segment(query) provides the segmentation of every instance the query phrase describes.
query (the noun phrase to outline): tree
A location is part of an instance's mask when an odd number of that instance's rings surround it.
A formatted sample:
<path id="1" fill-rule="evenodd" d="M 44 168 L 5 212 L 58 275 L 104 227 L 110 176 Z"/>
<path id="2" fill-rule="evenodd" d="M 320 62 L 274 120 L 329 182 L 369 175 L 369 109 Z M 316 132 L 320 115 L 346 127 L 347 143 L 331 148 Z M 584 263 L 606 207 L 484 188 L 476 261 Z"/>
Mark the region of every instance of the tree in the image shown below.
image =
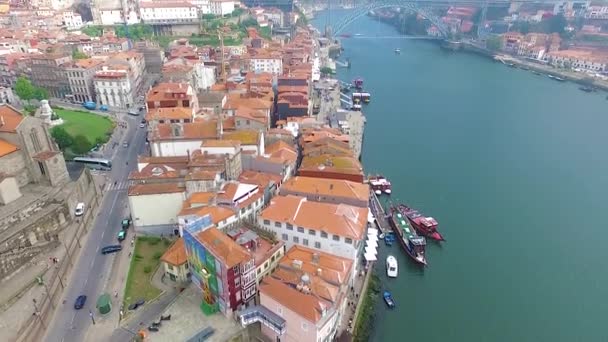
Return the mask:
<path id="1" fill-rule="evenodd" d="M 492 51 L 498 51 L 502 49 L 502 40 L 500 36 L 492 36 L 486 40 L 486 48 Z"/>
<path id="2" fill-rule="evenodd" d="M 86 54 L 78 50 L 74 50 L 72 54 L 72 58 L 75 59 L 86 59 L 89 57 Z"/>
<path id="3" fill-rule="evenodd" d="M 48 99 L 48 92 L 46 89 L 39 87 L 34 87 L 34 89 L 33 98 L 40 101 L 40 100 L 47 99 Z"/>
<path id="4" fill-rule="evenodd" d="M 334 73 L 334 70 L 329 67 L 323 67 L 320 69 L 320 73 L 324 75 L 330 75 Z"/>
<path id="5" fill-rule="evenodd" d="M 72 149 L 72 151 L 77 154 L 84 154 L 89 151 L 92 147 L 92 146 L 88 139 L 83 135 L 78 135 L 73 138 Z"/>
<path id="6" fill-rule="evenodd" d="M 35 87 L 33 86 L 29 80 L 22 76 L 17 79 L 15 86 L 15 92 L 20 99 L 25 101 L 29 103 L 30 100 L 34 98 L 35 91 Z"/>
<path id="7" fill-rule="evenodd" d="M 549 33 L 556 33 L 563 34 L 567 25 L 567 21 L 563 14 L 559 14 L 552 17 L 548 19 L 548 25 Z"/>
<path id="8" fill-rule="evenodd" d="M 55 126 L 51 131 L 51 135 L 55 141 L 62 150 L 70 146 L 74 143 L 74 139 L 70 136 L 64 128 L 60 126 Z"/>

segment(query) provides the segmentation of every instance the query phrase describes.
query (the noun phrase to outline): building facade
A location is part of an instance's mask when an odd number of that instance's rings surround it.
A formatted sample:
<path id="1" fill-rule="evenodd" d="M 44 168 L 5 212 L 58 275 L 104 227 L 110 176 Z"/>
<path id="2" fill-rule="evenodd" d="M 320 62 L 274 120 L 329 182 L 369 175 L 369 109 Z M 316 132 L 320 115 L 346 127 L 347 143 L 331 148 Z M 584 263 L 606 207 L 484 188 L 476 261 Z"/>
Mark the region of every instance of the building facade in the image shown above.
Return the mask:
<path id="1" fill-rule="evenodd" d="M 76 60 L 65 67 L 66 75 L 67 75 L 72 99 L 76 102 L 80 103 L 89 101 L 96 102 L 94 78 L 97 71 L 101 69 L 103 62 L 99 60 L 91 59 L 85 59 L 81 60 Z"/>
<path id="2" fill-rule="evenodd" d="M 72 58 L 69 54 L 52 53 L 48 54 L 34 55 L 30 57 L 31 61 L 31 80 L 34 85 L 41 87 L 47 90 L 50 97 L 59 98 L 63 98 L 70 93 L 70 86 L 63 67 L 64 64 L 71 62 Z"/>
<path id="3" fill-rule="evenodd" d="M 233 0 L 209 0 L 209 3 L 210 13 L 217 16 L 222 16 L 227 15 L 231 13 L 235 10 L 235 1 Z"/>
<path id="4" fill-rule="evenodd" d="M 173 24 L 198 23 L 198 9 L 194 4 L 184 1 L 170 1 L 166 2 L 156 1 L 143 1 L 139 3 L 140 11 L 140 17 L 143 22 L 147 24 Z"/>

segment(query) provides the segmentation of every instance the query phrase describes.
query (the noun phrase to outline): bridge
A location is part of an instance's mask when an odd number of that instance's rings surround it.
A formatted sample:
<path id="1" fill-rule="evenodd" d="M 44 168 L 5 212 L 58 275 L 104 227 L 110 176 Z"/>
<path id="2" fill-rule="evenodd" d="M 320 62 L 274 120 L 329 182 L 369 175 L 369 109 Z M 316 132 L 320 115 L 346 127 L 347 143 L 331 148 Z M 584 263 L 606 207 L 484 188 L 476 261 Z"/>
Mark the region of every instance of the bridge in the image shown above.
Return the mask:
<path id="1" fill-rule="evenodd" d="M 431 22 L 439 31 L 440 37 L 445 38 L 450 32 L 448 26 L 433 12 L 433 7 L 444 6 L 473 6 L 481 8 L 480 22 L 485 22 L 487 7 L 500 7 L 509 6 L 512 1 L 508 0 L 371 0 L 362 2 L 355 0 L 355 6 L 347 16 L 332 26 L 332 37 L 335 38 L 346 28 L 361 17 L 366 15 L 371 11 L 387 8 L 400 7 L 415 12 Z M 523 4 L 528 3 L 537 3 L 560 4 L 565 0 L 520 0 L 515 2 Z M 478 24 L 478 36 L 483 36 L 487 34 L 482 26 Z M 328 0 L 328 10 L 331 10 L 331 0 Z"/>

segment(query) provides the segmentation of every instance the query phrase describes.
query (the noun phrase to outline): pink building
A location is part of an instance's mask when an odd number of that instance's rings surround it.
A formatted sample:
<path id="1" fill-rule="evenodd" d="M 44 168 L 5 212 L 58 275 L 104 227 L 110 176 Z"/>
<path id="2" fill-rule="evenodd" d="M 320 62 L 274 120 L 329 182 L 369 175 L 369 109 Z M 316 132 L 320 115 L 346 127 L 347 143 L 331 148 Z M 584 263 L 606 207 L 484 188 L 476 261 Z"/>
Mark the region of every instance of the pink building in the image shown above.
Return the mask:
<path id="1" fill-rule="evenodd" d="M 269 276 L 263 279 L 259 287 L 260 299 L 260 305 L 246 309 L 239 314 L 243 325 L 258 322 L 262 322 L 262 333 L 274 341 L 312 342 L 323 341 L 332 341 L 337 335 L 338 330 L 347 306 L 347 294 L 351 281 L 353 260 L 332 255 L 297 245 L 294 245 L 281 260 L 276 270 Z"/>

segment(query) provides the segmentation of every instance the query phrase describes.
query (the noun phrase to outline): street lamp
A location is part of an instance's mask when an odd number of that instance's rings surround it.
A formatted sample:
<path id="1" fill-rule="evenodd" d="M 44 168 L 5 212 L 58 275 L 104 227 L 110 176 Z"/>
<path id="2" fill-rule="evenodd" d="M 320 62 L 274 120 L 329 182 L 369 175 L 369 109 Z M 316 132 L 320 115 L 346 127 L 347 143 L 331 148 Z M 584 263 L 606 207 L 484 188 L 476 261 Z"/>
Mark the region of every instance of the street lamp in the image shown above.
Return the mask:
<path id="1" fill-rule="evenodd" d="M 93 313 L 90 309 L 89 311 L 89 315 L 92 321 L 93 325 L 95 325 L 96 324 Z"/>

